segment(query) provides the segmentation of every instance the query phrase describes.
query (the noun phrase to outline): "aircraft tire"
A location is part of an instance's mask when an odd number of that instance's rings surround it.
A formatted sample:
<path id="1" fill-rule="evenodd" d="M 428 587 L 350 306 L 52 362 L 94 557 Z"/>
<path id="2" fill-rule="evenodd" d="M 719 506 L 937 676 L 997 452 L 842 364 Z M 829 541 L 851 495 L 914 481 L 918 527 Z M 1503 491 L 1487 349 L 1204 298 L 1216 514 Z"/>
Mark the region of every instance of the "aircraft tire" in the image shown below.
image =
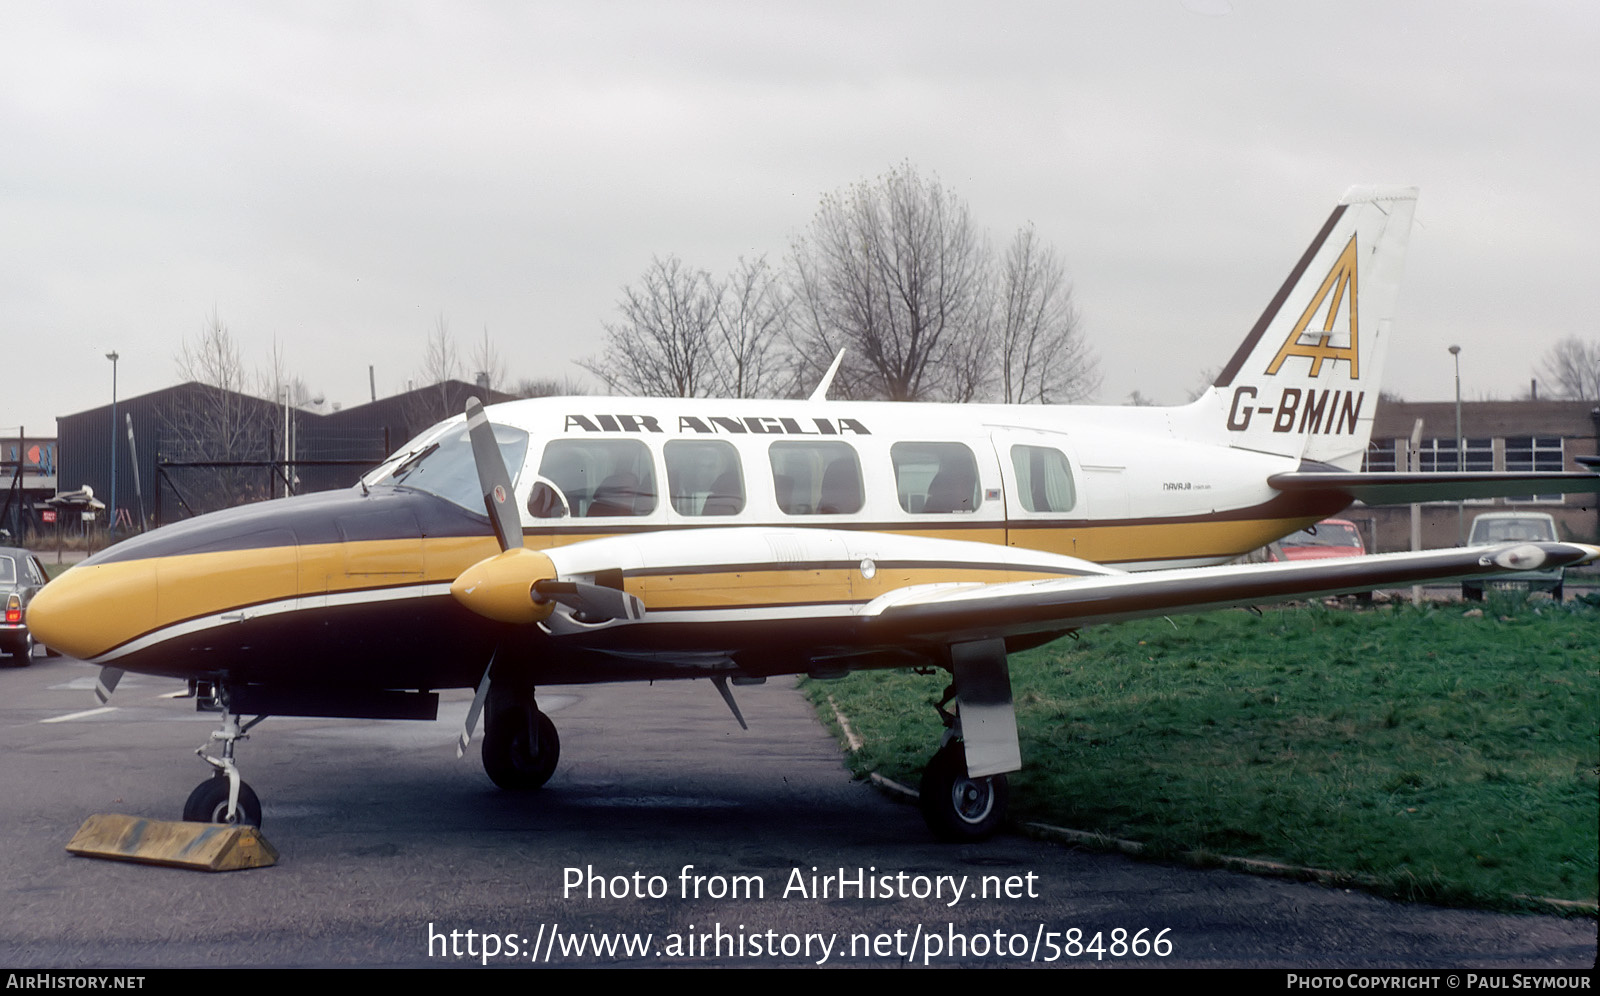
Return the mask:
<path id="1" fill-rule="evenodd" d="M 1004 774 L 975 779 L 968 776 L 963 748 L 959 742 L 951 741 L 936 753 L 924 770 L 921 782 L 919 803 L 925 822 L 938 839 L 953 843 L 980 841 L 993 835 L 1004 822 L 1009 798 L 1008 782 Z"/>
<path id="2" fill-rule="evenodd" d="M 529 753 L 528 726 L 518 709 L 509 709 L 488 722 L 482 746 L 482 758 L 485 771 L 499 788 L 515 791 L 531 791 L 542 787 L 553 774 L 559 760 L 560 747 L 558 734 L 552 721 L 542 711 L 534 710 L 534 723 L 538 740 L 538 756 Z"/>
<path id="3" fill-rule="evenodd" d="M 192 791 L 184 807 L 183 820 L 190 822 L 215 823 L 229 823 L 226 817 L 229 791 L 229 781 L 227 777 L 219 774 L 204 781 Z M 262 809 L 257 795 L 249 785 L 241 781 L 235 823 L 257 827 L 261 827 Z"/>

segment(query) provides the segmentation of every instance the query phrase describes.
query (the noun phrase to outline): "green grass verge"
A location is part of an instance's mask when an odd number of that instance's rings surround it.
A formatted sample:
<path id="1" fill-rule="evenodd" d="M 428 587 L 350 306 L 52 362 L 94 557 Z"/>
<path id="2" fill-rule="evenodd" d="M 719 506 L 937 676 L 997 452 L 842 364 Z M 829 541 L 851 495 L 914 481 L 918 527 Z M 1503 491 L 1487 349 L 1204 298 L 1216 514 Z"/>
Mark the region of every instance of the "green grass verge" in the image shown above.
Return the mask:
<path id="1" fill-rule="evenodd" d="M 1600 819 L 1600 608 L 1583 604 L 1554 605 L 1496 596 L 1475 619 L 1460 605 L 1356 611 L 1315 606 L 1151 620 L 1102 628 L 1011 658 L 1025 769 L 1012 777 L 1012 815 L 1141 842 L 1157 855 L 1202 851 L 1335 871 L 1394 897 L 1515 909 L 1526 895 L 1593 903 L 1597 895 L 1597 829 Z M 841 682 L 808 682 L 808 691 L 831 723 L 830 695 L 866 745 L 849 760 L 857 773 L 877 772 L 914 786 L 941 730 L 932 707 L 948 677 L 870 671 Z"/>

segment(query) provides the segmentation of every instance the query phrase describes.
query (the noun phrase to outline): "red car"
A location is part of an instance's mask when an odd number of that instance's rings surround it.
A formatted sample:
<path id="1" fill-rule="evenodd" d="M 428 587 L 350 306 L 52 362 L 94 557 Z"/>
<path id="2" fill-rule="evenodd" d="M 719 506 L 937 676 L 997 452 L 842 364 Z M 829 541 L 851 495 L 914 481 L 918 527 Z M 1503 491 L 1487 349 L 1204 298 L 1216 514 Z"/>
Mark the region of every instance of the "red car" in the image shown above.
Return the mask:
<path id="1" fill-rule="evenodd" d="M 1268 560 L 1273 561 L 1290 561 L 1359 556 L 1365 555 L 1366 551 L 1358 528 L 1351 521 L 1340 519 L 1326 519 L 1280 540 L 1270 546 Z"/>

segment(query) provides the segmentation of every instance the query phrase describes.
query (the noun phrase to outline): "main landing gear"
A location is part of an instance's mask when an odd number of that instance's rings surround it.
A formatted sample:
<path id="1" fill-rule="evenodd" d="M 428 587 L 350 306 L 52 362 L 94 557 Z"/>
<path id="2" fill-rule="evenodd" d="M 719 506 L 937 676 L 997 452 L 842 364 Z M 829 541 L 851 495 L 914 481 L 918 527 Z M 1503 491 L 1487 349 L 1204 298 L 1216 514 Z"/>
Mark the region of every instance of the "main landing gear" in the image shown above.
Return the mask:
<path id="1" fill-rule="evenodd" d="M 207 687 L 202 684 L 196 692 L 199 707 L 222 712 L 222 728 L 214 732 L 195 753 L 215 769 L 213 776 L 200 784 L 192 791 L 184 806 L 183 817 L 184 821 L 256 826 L 261 826 L 262 808 L 256 793 L 240 776 L 234 761 L 235 743 L 248 738 L 247 731 L 268 717 L 261 715 L 242 725 L 239 715 L 231 710 L 225 688 L 219 685 Z M 222 744 L 220 758 L 211 756 L 206 752 L 215 741 Z"/>
<path id="2" fill-rule="evenodd" d="M 543 786 L 553 774 L 559 761 L 560 743 L 556 728 L 548 716 L 539 710 L 532 694 L 518 695 L 508 690 L 503 693 L 498 685 L 491 687 L 485 712 L 485 732 L 482 744 L 482 763 L 491 780 L 502 789 L 521 791 L 535 790 Z"/>
<path id="3" fill-rule="evenodd" d="M 926 824 L 938 839 L 949 842 L 968 842 L 986 839 L 998 830 L 1004 822 L 1009 799 L 1008 780 L 1004 774 L 976 778 L 969 776 L 964 746 L 960 740 L 949 739 L 935 754 L 923 771 L 919 793 L 919 804 Z"/>
<path id="4" fill-rule="evenodd" d="M 940 747 L 923 771 L 918 802 L 926 824 L 938 839 L 951 842 L 972 842 L 988 838 L 1004 824 L 1010 792 L 1005 772 L 1020 770 L 1020 756 L 1003 641 L 992 640 L 951 646 L 951 669 L 954 679 L 935 708 L 947 730 Z M 944 708 L 953 701 L 958 702 L 955 713 Z"/>

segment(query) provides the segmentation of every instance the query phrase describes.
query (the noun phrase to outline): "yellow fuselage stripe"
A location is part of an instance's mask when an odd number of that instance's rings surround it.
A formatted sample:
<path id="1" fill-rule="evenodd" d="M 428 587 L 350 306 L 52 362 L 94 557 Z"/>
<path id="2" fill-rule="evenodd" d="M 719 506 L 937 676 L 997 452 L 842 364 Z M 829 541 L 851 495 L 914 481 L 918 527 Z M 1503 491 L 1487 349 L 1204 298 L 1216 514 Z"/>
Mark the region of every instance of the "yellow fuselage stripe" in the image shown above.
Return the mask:
<path id="1" fill-rule="evenodd" d="M 415 584 L 451 582 L 470 566 L 499 552 L 491 537 L 412 538 L 234 550 L 80 566 L 55 584 L 69 603 L 77 592 L 93 592 L 93 604 L 73 613 L 72 643 L 58 648 L 90 659 L 126 642 L 179 622 L 280 600 Z M 624 586 L 650 609 L 720 608 L 867 600 L 904 586 L 940 582 L 1003 582 L 1055 575 L 987 567 L 883 568 L 868 580 L 857 569 L 758 569 L 709 573 L 648 574 L 629 578 Z M 1078 528 L 1011 526 L 988 529 L 896 528 L 896 534 L 1006 544 L 1107 563 L 1226 556 L 1250 550 L 1310 522 L 1306 520 L 1259 519 L 1165 524 L 1100 525 Z M 529 548 L 547 549 L 615 534 L 598 532 L 527 537 Z"/>

